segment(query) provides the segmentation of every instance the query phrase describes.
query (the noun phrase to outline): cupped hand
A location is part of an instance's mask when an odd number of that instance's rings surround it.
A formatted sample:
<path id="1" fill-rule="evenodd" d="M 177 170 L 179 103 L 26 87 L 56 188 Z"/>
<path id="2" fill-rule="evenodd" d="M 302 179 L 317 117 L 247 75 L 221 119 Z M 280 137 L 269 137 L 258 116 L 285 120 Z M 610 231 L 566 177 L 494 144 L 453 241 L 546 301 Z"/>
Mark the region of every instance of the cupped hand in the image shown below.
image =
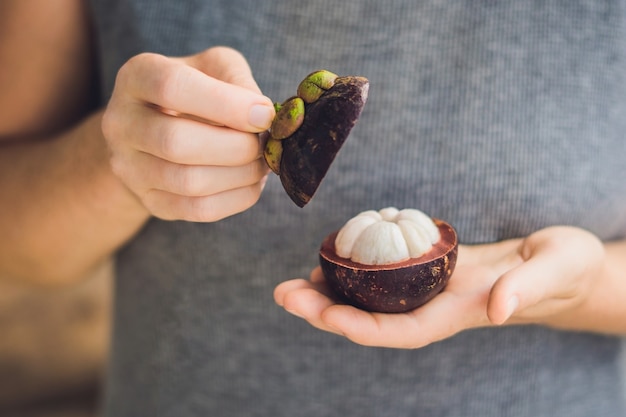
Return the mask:
<path id="1" fill-rule="evenodd" d="M 114 172 L 138 198 L 150 214 L 165 219 L 180 219 L 192 221 L 215 221 L 245 210 L 255 204 L 259 197 L 269 171 L 262 157 L 262 140 L 259 134 L 269 127 L 274 116 L 273 104 L 270 99 L 262 95 L 243 56 L 231 48 L 215 47 L 193 56 L 174 58 L 148 53 L 141 54 L 129 60 L 119 71 L 113 93 L 102 120 L 103 132 L 111 151 L 111 165 Z"/>
<path id="2" fill-rule="evenodd" d="M 344 336 L 356 343 L 364 345 L 403 348 L 418 348 L 449 337 L 467 329 L 508 324 L 534 323 L 565 328 L 574 328 L 578 313 L 592 290 L 595 278 L 602 273 L 605 255 L 602 243 L 593 235 L 581 229 L 561 225 L 540 230 L 524 239 L 514 239 L 491 244 L 459 247 L 457 266 L 446 288 L 427 304 L 408 313 L 396 314 L 370 313 L 338 302 L 326 285 L 320 267 L 314 268 L 309 280 L 299 279 L 287 281 L 276 287 L 274 294 L 275 301 L 289 312 L 304 319 L 317 328 Z"/>

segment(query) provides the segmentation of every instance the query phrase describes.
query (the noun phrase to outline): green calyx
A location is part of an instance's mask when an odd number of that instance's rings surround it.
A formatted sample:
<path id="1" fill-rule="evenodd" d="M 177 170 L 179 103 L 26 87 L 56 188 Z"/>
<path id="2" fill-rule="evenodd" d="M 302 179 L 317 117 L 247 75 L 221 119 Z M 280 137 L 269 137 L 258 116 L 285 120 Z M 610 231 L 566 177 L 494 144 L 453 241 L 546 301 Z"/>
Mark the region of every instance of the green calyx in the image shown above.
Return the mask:
<path id="1" fill-rule="evenodd" d="M 292 135 L 302 124 L 304 120 L 305 105 L 303 100 L 297 96 L 289 99 L 282 104 L 274 107 L 278 110 L 270 128 L 270 134 L 272 138 L 280 140 L 285 139 Z"/>
<path id="2" fill-rule="evenodd" d="M 266 162 L 269 167 L 275 174 L 280 175 L 280 162 L 282 158 L 282 153 L 283 149 L 282 145 L 282 141 L 274 138 L 270 137 L 267 142 L 264 149 L 264 158 Z"/>
<path id="3" fill-rule="evenodd" d="M 281 103 L 274 103 L 274 107 L 276 114 L 270 128 L 269 137 L 264 150 L 264 157 L 268 165 L 273 172 L 280 175 L 280 165 L 283 149 L 282 141 L 292 136 L 300 127 L 303 124 L 305 115 L 305 103 L 310 104 L 316 101 L 328 90 L 333 86 L 338 76 L 330 71 L 324 70 L 318 70 L 308 75 L 299 85 L 297 91 L 297 96 L 292 97 Z"/>
<path id="4" fill-rule="evenodd" d="M 300 97 L 307 103 L 313 103 L 327 90 L 333 86 L 338 76 L 330 71 L 324 70 L 319 70 L 310 74 L 302 81 L 298 87 L 297 94 Z"/>

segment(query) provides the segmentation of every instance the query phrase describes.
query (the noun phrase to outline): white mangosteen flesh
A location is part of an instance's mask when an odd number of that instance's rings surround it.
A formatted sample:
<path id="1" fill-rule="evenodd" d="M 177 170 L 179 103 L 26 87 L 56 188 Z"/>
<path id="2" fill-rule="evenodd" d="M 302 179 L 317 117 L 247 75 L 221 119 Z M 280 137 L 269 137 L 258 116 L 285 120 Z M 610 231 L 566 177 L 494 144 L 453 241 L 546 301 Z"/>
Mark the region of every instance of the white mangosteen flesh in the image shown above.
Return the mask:
<path id="1" fill-rule="evenodd" d="M 439 229 L 430 217 L 418 209 L 407 209 L 399 210 L 394 207 L 388 207 L 378 211 L 370 210 L 358 214 L 347 222 L 340 230 L 335 241 L 335 247 L 337 255 L 365 265 L 385 265 L 404 261 L 413 258 L 418 258 L 431 250 L 433 245 L 439 241 L 440 237 Z"/>

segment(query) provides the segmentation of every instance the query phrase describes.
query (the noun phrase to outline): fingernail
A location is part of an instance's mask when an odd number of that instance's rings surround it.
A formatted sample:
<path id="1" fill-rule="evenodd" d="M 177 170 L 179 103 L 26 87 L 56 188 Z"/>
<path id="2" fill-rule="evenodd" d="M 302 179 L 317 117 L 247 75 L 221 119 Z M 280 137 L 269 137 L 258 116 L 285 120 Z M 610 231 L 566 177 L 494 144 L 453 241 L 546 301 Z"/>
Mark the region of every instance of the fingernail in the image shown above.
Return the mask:
<path id="1" fill-rule="evenodd" d="M 303 317 L 302 315 L 298 313 L 293 310 L 286 309 L 286 311 L 290 314 L 299 318 L 304 319 L 304 315 Z"/>
<path id="2" fill-rule="evenodd" d="M 507 303 L 507 313 L 505 321 L 509 319 L 514 313 L 519 305 L 519 300 L 518 296 L 515 295 L 510 298 L 509 299 Z"/>
<path id="3" fill-rule="evenodd" d="M 267 183 L 268 179 L 269 176 L 267 175 L 260 180 L 261 191 L 263 191 Z"/>
<path id="4" fill-rule="evenodd" d="M 273 119 L 274 111 L 271 106 L 263 105 L 255 105 L 250 108 L 248 122 L 253 126 L 261 130 L 269 128 Z"/>
<path id="5" fill-rule="evenodd" d="M 329 330 L 334 333 L 338 335 L 345 336 L 344 332 L 340 330 L 336 327 L 327 323 L 325 323 Z"/>

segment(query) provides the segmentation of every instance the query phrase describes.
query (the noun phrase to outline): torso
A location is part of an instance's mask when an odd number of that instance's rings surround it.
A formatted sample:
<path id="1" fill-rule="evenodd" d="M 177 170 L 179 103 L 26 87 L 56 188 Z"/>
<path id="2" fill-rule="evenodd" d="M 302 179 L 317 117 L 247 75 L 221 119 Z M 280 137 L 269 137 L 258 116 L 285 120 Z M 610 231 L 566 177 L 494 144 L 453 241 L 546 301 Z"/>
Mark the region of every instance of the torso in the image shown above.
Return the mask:
<path id="1" fill-rule="evenodd" d="M 310 205 L 298 209 L 284 193 L 277 178 L 271 178 L 259 203 L 247 212 L 214 224 L 152 221 L 120 255 L 118 265 L 116 326 L 105 408 L 109 416 L 154 415 L 300 415 L 557 416 L 624 415 L 621 387 L 625 379 L 619 367 L 620 339 L 554 331 L 533 326 L 470 331 L 418 351 L 405 351 L 365 348 L 310 328 L 273 305 L 272 288 L 283 280 L 306 275 L 317 263 L 317 251 L 323 237 L 359 211 L 389 206 L 418 208 L 455 226 L 462 243 L 482 243 L 526 235 L 547 225 L 566 224 L 587 228 L 606 240 L 626 237 L 626 16 L 623 2 L 546 2 L 534 7 L 530 2 L 342 1 L 287 2 L 221 1 L 152 2 L 141 0 L 92 0 L 97 14 L 105 97 L 110 93 L 117 68 L 132 55 L 146 50 L 174 55 L 192 54 L 212 45 L 229 45 L 244 52 L 264 93 L 278 101 L 293 95 L 299 80 L 314 69 L 326 68 L 339 74 L 364 75 L 370 79 L 369 103 Z"/>

